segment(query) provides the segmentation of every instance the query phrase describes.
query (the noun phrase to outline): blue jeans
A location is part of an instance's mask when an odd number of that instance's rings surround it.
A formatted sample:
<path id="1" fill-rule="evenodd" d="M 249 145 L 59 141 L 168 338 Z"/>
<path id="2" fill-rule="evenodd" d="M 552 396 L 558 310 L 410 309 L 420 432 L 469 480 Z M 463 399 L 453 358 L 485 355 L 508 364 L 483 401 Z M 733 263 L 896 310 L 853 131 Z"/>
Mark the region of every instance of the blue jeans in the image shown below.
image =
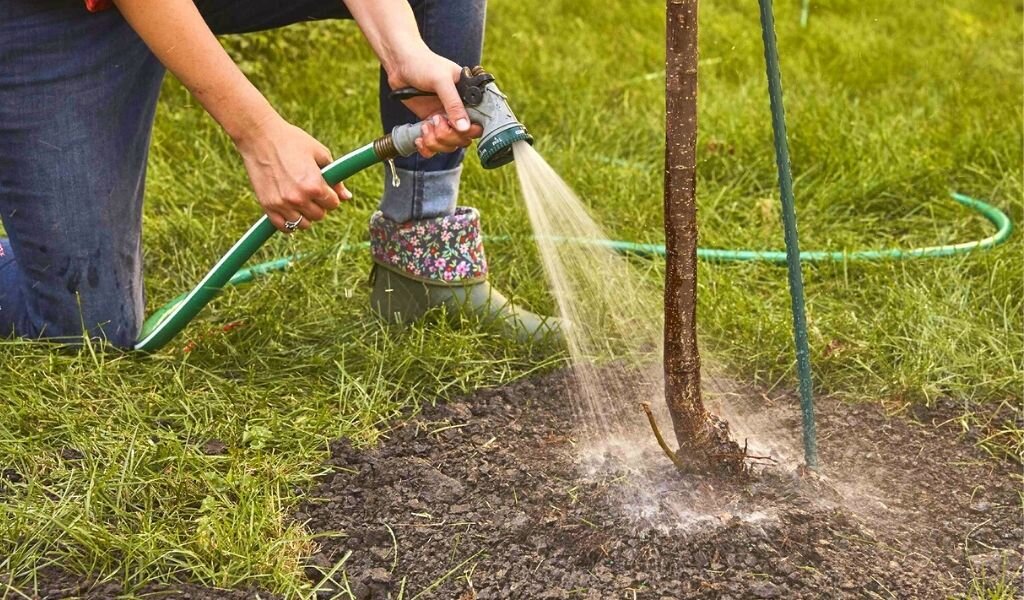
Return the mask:
<path id="1" fill-rule="evenodd" d="M 80 0 L 0 0 L 0 218 L 10 239 L 0 239 L 0 338 L 9 335 L 65 341 L 81 340 L 84 333 L 123 348 L 132 347 L 144 317 L 141 232 L 142 203 L 152 122 L 165 69 L 115 9 L 89 15 Z M 427 159 L 417 156 L 396 160 L 402 184 L 395 189 L 387 176 L 380 210 L 397 222 L 450 214 L 455 208 L 464 150 Z M 195 0 L 214 33 L 241 33 L 278 27 L 306 20 L 350 17 L 340 0 Z M 431 49 L 463 66 L 479 64 L 486 0 L 410 0 L 423 38 Z M 383 130 L 418 119 L 400 103 L 387 99 L 388 87 L 382 71 L 380 82 L 380 105 Z"/>

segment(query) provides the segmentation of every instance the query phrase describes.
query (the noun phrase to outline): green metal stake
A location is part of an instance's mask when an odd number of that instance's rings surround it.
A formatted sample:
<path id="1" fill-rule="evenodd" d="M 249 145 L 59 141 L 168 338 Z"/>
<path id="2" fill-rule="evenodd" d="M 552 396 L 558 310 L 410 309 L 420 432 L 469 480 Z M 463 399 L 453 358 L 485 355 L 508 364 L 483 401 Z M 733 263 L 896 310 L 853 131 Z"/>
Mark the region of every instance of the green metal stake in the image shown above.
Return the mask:
<path id="1" fill-rule="evenodd" d="M 761 22 L 768 83 L 776 159 L 778 171 L 788 272 L 792 309 L 803 426 L 803 436 L 805 463 L 809 469 L 817 469 L 817 449 L 811 371 L 796 216 L 794 202 L 793 185 L 782 96 L 781 78 L 772 4 L 772 0 L 759 0 Z"/>

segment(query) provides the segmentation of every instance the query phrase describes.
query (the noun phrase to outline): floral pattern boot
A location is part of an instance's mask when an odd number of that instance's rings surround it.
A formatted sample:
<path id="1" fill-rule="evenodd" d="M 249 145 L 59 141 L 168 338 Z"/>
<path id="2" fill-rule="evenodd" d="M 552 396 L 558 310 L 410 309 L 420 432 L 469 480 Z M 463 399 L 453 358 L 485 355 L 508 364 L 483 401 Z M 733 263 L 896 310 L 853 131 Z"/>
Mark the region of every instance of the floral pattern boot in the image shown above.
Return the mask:
<path id="1" fill-rule="evenodd" d="M 470 312 L 485 321 L 500 323 L 504 332 L 522 342 L 547 340 L 561 341 L 562 329 L 559 319 L 540 316 L 515 306 L 487 282 L 488 267 L 483 247 L 479 213 L 474 208 L 460 207 L 452 215 L 403 223 L 392 221 L 377 211 L 370 220 L 370 245 L 374 266 L 372 280 L 371 307 L 391 324 L 416 320 L 432 308 L 445 305 L 455 314 Z"/>

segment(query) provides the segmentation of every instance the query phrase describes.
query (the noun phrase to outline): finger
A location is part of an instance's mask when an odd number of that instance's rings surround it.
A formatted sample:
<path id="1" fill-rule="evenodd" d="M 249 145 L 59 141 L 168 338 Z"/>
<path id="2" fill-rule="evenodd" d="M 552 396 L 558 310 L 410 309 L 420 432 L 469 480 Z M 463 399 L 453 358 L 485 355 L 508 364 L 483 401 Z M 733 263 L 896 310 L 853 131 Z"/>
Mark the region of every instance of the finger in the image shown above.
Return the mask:
<path id="1" fill-rule="evenodd" d="M 338 194 L 335 189 L 323 182 L 322 191 L 320 196 L 314 198 L 313 202 L 318 206 L 325 211 L 330 211 L 335 209 L 340 204 L 340 200 Z"/>
<path id="2" fill-rule="evenodd" d="M 282 218 L 282 224 L 289 222 L 295 223 L 294 222 L 299 220 L 303 216 L 299 211 L 286 207 L 281 207 L 274 212 Z M 305 220 L 304 216 L 301 220 Z"/>
<path id="3" fill-rule="evenodd" d="M 437 94 L 444 108 L 445 114 L 454 127 L 456 131 L 463 132 L 469 132 L 471 125 L 468 114 L 458 93 L 453 80 L 447 80 L 443 81 L 439 81 L 434 90 Z M 455 76 L 456 81 L 459 75 L 457 70 Z"/>
<path id="4" fill-rule="evenodd" d="M 318 221 L 323 219 L 326 213 L 318 203 L 323 198 L 330 204 L 330 199 L 334 194 L 318 171 L 309 171 L 297 181 L 297 186 L 286 193 L 284 199 L 287 208 L 298 212 L 311 221 Z"/>
<path id="5" fill-rule="evenodd" d="M 315 194 L 311 195 L 311 198 L 315 204 L 326 211 L 334 210 L 340 202 L 339 193 L 325 182 L 321 177 L 317 183 L 321 189 Z M 333 157 L 329 149 L 322 144 L 318 144 L 314 149 L 313 157 L 319 167 L 324 167 L 333 162 Z M 343 185 L 339 183 L 340 189 L 345 189 Z M 312 218 L 310 215 L 306 218 Z"/>
<path id="6" fill-rule="evenodd" d="M 312 202 L 323 211 L 325 215 L 338 207 L 340 203 L 340 199 L 334 189 L 326 185 L 324 194 L 322 197 L 314 199 Z"/>
<path id="7" fill-rule="evenodd" d="M 286 224 L 288 222 L 294 222 L 299 219 L 300 214 L 296 213 L 292 216 L 290 212 L 283 213 L 271 211 L 266 213 L 270 221 L 276 229 L 286 234 L 293 233 L 293 230 L 289 229 Z M 298 224 L 297 229 L 307 230 L 311 228 L 312 224 L 308 219 L 302 218 Z"/>
<path id="8" fill-rule="evenodd" d="M 419 154 L 425 158 L 430 158 L 434 156 L 436 152 L 430 150 L 424 146 L 422 138 L 416 138 L 415 142 L 414 142 Z"/>
<path id="9" fill-rule="evenodd" d="M 300 214 L 304 217 L 304 221 L 318 222 L 324 219 L 326 215 L 326 211 L 314 201 L 310 200 L 305 203 L 299 210 Z"/>
<path id="10" fill-rule="evenodd" d="M 437 138 L 437 128 L 436 124 L 444 121 L 444 118 L 436 115 L 430 118 L 434 122 L 425 124 L 423 131 L 423 146 L 429 151 L 433 153 L 440 153 L 451 152 L 451 144 L 444 143 Z"/>
<path id="11" fill-rule="evenodd" d="M 266 214 L 269 220 L 276 229 L 285 233 L 288 233 L 284 225 L 285 220 L 283 216 L 276 212 L 267 212 Z"/>
<path id="12" fill-rule="evenodd" d="M 325 145 L 319 144 L 314 148 L 313 157 L 319 167 L 324 167 L 333 162 L 333 158 L 329 149 Z"/>
<path id="13" fill-rule="evenodd" d="M 450 147 L 465 147 L 469 145 L 472 140 L 468 133 L 463 133 L 456 131 L 446 119 L 440 118 L 434 128 L 435 137 L 440 143 Z M 445 150 L 449 152 L 453 150 Z"/>
<path id="14" fill-rule="evenodd" d="M 353 199 L 353 195 L 351 191 L 348 190 L 344 183 L 339 183 L 333 188 L 335 192 L 339 197 L 343 201 L 349 201 Z"/>
<path id="15" fill-rule="evenodd" d="M 427 147 L 431 147 L 436 141 L 436 125 L 443 119 L 438 115 L 433 115 L 423 121 L 421 127 L 421 137 Z"/>
<path id="16" fill-rule="evenodd" d="M 274 208 L 290 221 L 295 221 L 299 215 L 310 221 L 319 221 L 323 219 L 326 213 L 322 208 L 315 203 L 312 199 L 324 194 L 323 190 L 328 187 L 324 183 L 311 188 L 307 185 L 293 192 Z"/>
<path id="17" fill-rule="evenodd" d="M 423 143 L 426 148 L 434 152 L 442 152 L 449 153 L 464 145 L 461 142 L 461 135 L 454 131 L 447 122 L 446 118 L 441 115 L 434 115 L 427 120 L 429 126 L 424 129 Z M 447 136 L 444 140 L 439 133 L 442 129 L 447 132 Z M 469 145 L 467 140 L 465 145 Z"/>

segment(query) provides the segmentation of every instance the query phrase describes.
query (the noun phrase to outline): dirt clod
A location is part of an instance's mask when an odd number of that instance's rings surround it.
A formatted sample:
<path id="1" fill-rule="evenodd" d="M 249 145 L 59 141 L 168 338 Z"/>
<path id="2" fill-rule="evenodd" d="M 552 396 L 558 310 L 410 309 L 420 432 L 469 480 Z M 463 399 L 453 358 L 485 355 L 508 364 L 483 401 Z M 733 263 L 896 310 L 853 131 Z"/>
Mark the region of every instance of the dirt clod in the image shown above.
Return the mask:
<path id="1" fill-rule="evenodd" d="M 78 461 L 84 459 L 84 454 L 79 450 L 69 446 L 61 448 L 60 455 L 63 460 L 70 461 Z"/>
<path id="2" fill-rule="evenodd" d="M 204 454 L 213 456 L 218 455 L 225 455 L 228 451 L 228 445 L 221 440 L 214 438 L 204 443 L 201 449 Z"/>

